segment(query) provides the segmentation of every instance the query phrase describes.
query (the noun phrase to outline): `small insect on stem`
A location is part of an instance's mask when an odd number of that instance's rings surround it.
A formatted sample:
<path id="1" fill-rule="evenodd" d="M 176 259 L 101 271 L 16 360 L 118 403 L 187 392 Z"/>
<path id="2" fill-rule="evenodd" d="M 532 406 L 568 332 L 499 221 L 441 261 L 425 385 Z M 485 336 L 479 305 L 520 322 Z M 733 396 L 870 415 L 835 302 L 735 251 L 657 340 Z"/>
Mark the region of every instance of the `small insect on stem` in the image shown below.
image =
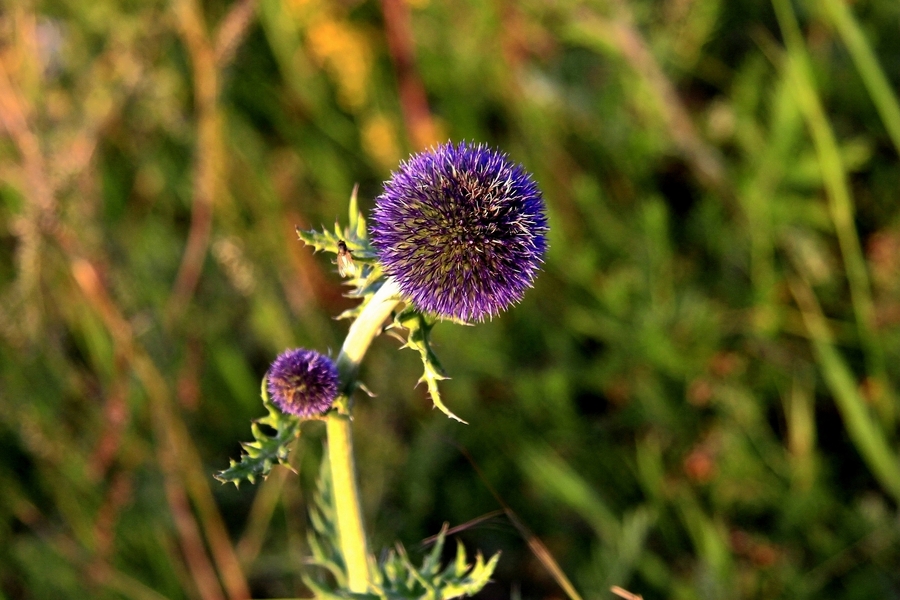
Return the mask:
<path id="1" fill-rule="evenodd" d="M 348 248 L 344 240 L 340 240 L 338 243 L 337 264 L 339 273 L 341 277 L 353 276 L 356 275 L 356 266 L 353 260 L 352 253 Z"/>

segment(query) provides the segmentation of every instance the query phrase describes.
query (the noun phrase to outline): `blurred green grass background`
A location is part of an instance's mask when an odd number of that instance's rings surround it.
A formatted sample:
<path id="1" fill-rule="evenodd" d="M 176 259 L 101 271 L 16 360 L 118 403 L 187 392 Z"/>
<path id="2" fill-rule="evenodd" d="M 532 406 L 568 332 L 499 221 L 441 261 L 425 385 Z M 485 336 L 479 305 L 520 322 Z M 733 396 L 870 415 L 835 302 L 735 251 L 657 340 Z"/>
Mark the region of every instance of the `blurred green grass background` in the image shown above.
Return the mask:
<path id="1" fill-rule="evenodd" d="M 445 401 L 469 426 L 445 419 L 415 384 L 418 358 L 390 339 L 377 340 L 362 375 L 378 398 L 359 400 L 354 426 L 366 520 L 376 549 L 400 540 L 411 549 L 447 521 L 456 526 L 500 509 L 489 485 L 548 548 L 585 598 L 610 598 L 613 584 L 652 599 L 900 599 L 900 464 L 898 460 L 900 321 L 900 108 L 900 4 L 889 0 L 610 0 L 606 1 L 226 0 L 4 0 L 0 17 L 0 598 L 234 599 L 308 596 L 299 578 L 306 548 L 306 506 L 321 456 L 322 428 L 307 427 L 293 457 L 299 477 L 279 468 L 263 485 L 222 487 L 210 475 L 237 456 L 250 419 L 260 416 L 259 380 L 277 353 L 290 346 L 337 350 L 347 325 L 330 318 L 349 306 L 333 264 L 298 243 L 293 228 L 327 226 L 341 216 L 355 182 L 366 210 L 399 159 L 438 140 L 476 140 L 501 148 L 535 174 L 548 202 L 551 230 L 546 268 L 521 304 L 493 321 L 469 328 L 443 324 L 434 333 L 446 371 Z M 498 573 L 481 598 L 563 598 L 563 593 L 508 519 L 497 515 L 459 533 L 470 548 L 503 552 Z"/>

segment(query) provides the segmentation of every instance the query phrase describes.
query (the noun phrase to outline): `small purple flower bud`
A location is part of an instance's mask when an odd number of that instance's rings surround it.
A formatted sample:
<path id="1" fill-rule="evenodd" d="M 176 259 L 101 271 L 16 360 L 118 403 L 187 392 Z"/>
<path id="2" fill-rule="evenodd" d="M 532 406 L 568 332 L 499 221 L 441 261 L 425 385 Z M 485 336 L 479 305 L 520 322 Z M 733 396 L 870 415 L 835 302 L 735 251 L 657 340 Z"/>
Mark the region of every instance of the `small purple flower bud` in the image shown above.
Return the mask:
<path id="1" fill-rule="evenodd" d="M 330 408 L 338 394 L 339 377 L 337 369 L 331 359 L 315 351 L 297 348 L 283 352 L 273 363 L 267 375 L 267 388 L 271 401 L 285 413 L 305 418 L 324 413 Z"/>
<path id="2" fill-rule="evenodd" d="M 401 291 L 419 310 L 465 321 L 493 316 L 521 299 L 525 290 L 531 286 L 542 261 L 546 248 L 547 221 L 541 192 L 528 173 L 519 165 L 510 162 L 507 155 L 481 144 L 448 143 L 409 158 L 385 185 L 373 211 L 370 238 L 386 274 L 397 280 Z"/>

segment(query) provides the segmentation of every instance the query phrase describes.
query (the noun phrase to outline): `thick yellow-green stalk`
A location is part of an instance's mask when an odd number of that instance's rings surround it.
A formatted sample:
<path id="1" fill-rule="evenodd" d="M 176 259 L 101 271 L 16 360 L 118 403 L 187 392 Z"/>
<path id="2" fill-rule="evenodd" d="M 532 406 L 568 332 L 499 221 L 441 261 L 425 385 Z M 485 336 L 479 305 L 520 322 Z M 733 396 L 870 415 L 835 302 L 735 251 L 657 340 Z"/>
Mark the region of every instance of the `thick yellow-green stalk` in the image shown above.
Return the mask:
<path id="1" fill-rule="evenodd" d="M 338 410 L 329 414 L 327 421 L 328 450 L 340 548 L 346 564 L 349 591 L 359 593 L 367 592 L 369 583 L 367 542 L 364 530 L 354 460 L 349 395 L 356 377 L 359 365 L 373 339 L 380 333 L 383 323 L 400 301 L 399 291 L 392 279 L 388 279 L 382 287 L 372 298 L 351 326 L 337 360 L 337 364 L 345 391 L 335 404 Z"/>

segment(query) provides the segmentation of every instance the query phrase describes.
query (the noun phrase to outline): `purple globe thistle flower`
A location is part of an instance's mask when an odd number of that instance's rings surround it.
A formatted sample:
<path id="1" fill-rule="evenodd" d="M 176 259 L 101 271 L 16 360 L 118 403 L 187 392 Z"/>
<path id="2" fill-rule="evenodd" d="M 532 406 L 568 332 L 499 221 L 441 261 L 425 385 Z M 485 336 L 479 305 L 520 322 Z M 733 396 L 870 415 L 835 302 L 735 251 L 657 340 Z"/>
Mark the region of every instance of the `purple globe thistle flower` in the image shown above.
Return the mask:
<path id="1" fill-rule="evenodd" d="M 297 348 L 283 352 L 273 363 L 267 375 L 267 388 L 271 401 L 285 413 L 305 418 L 324 413 L 330 408 L 338 394 L 339 376 L 336 366 L 329 358 L 315 351 Z"/>
<path id="2" fill-rule="evenodd" d="M 545 254 L 547 224 L 541 192 L 528 173 L 519 165 L 510 162 L 507 155 L 481 144 L 448 143 L 409 158 L 384 186 L 384 191 L 376 200 L 370 234 L 371 242 L 386 273 L 397 281 L 401 291 L 419 310 L 465 321 L 493 316 L 521 299 L 526 289 L 531 286 Z"/>

